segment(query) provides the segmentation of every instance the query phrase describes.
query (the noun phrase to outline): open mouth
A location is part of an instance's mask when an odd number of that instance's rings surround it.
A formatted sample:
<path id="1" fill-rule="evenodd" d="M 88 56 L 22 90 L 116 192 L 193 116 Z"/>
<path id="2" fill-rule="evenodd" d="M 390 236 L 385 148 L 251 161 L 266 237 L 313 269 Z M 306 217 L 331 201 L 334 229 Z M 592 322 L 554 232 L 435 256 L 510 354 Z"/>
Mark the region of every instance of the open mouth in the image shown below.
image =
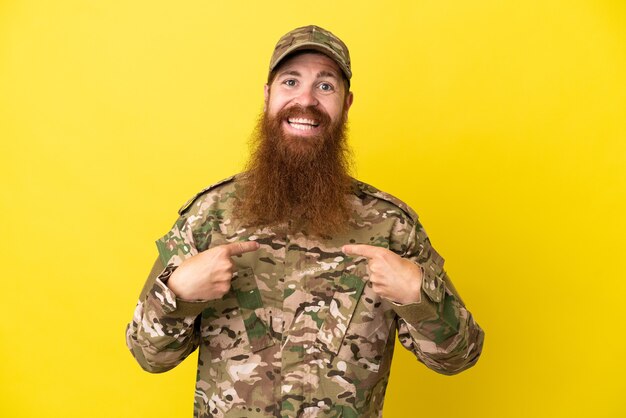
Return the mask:
<path id="1" fill-rule="evenodd" d="M 287 122 L 288 122 L 290 126 L 296 129 L 304 131 L 311 130 L 319 126 L 319 122 L 315 120 L 311 119 L 303 118 L 289 118 Z"/>

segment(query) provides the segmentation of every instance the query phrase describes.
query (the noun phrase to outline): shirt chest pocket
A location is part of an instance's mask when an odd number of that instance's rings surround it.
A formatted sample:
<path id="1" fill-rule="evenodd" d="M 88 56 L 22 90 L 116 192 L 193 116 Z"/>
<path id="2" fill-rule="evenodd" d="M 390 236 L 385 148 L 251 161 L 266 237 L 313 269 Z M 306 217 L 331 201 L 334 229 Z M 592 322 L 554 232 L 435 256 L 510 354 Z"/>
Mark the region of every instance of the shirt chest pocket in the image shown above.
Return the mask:
<path id="1" fill-rule="evenodd" d="M 237 356 L 245 356 L 270 346 L 274 343 L 267 323 L 263 318 L 267 318 L 253 270 L 249 268 L 236 272 L 233 278 L 230 291 L 220 299 L 214 301 L 202 312 L 201 331 L 202 343 L 210 354 L 211 362 L 216 362 Z"/>
<path id="2" fill-rule="evenodd" d="M 377 372 L 383 357 L 394 321 L 395 315 L 391 309 L 374 292 L 368 280 L 365 262 L 356 265 L 354 269 L 347 269 L 338 282 L 325 319 L 319 331 L 315 344 L 319 350 L 325 352 L 338 359 L 350 362 L 373 372 Z"/>

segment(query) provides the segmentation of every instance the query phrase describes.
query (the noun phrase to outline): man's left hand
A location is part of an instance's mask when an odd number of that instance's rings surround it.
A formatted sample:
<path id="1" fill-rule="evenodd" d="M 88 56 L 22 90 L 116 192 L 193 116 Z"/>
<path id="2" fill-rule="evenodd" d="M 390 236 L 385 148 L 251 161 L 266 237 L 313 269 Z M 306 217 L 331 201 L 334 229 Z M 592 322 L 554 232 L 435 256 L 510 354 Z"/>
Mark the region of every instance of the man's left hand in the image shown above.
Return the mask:
<path id="1" fill-rule="evenodd" d="M 401 304 L 415 303 L 420 301 L 420 292 L 422 280 L 422 271 L 420 267 L 414 263 L 385 248 L 368 245 L 344 245 L 341 250 L 346 254 L 352 256 L 362 256 L 368 259 L 368 267 L 370 275 L 369 281 L 372 283 L 372 289 L 379 295 L 394 302 Z"/>

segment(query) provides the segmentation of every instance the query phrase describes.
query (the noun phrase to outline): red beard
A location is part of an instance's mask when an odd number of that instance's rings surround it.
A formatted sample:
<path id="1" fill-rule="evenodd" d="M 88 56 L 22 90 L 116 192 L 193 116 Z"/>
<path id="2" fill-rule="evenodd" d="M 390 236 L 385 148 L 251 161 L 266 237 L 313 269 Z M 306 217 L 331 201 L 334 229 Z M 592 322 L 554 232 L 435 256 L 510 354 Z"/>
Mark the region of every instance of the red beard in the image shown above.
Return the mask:
<path id="1" fill-rule="evenodd" d="M 346 143 L 346 113 L 334 124 L 327 114 L 313 107 L 304 108 L 297 106 L 282 110 L 273 118 L 264 113 L 259 120 L 253 139 L 253 151 L 243 178 L 243 192 L 237 206 L 239 213 L 247 225 L 260 227 L 286 224 L 291 232 L 301 231 L 312 235 L 327 236 L 345 229 L 350 214 L 347 199 L 351 184 L 349 152 Z M 285 133 L 282 123 L 293 116 L 317 120 L 319 133 L 313 136 L 298 136 Z"/>
<path id="2" fill-rule="evenodd" d="M 325 113 L 314 107 L 303 108 L 300 106 L 294 106 L 280 111 L 276 116 L 272 118 L 267 116 L 263 117 L 265 137 L 275 140 L 278 151 L 284 153 L 289 159 L 296 158 L 307 160 L 317 158 L 320 152 L 322 152 L 328 137 L 334 134 L 331 130 L 336 127 L 330 126 L 331 122 L 330 117 Z M 319 124 L 315 129 L 319 131 L 317 135 L 311 136 L 302 136 L 285 133 L 282 124 L 292 118 L 314 119 Z"/>

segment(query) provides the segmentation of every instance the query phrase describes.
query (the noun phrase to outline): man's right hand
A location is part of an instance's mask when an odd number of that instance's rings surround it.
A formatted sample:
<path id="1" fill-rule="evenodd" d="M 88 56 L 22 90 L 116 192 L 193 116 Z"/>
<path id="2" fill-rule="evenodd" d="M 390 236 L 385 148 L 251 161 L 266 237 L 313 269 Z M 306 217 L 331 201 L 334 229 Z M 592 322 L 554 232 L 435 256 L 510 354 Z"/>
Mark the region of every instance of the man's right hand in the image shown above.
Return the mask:
<path id="1" fill-rule="evenodd" d="M 167 282 L 167 286 L 178 298 L 186 300 L 211 300 L 220 298 L 229 291 L 235 266 L 231 257 L 245 253 L 258 250 L 259 244 L 253 241 L 245 241 L 226 244 L 214 247 L 189 258 L 183 261 L 179 267 L 175 270 Z"/>

